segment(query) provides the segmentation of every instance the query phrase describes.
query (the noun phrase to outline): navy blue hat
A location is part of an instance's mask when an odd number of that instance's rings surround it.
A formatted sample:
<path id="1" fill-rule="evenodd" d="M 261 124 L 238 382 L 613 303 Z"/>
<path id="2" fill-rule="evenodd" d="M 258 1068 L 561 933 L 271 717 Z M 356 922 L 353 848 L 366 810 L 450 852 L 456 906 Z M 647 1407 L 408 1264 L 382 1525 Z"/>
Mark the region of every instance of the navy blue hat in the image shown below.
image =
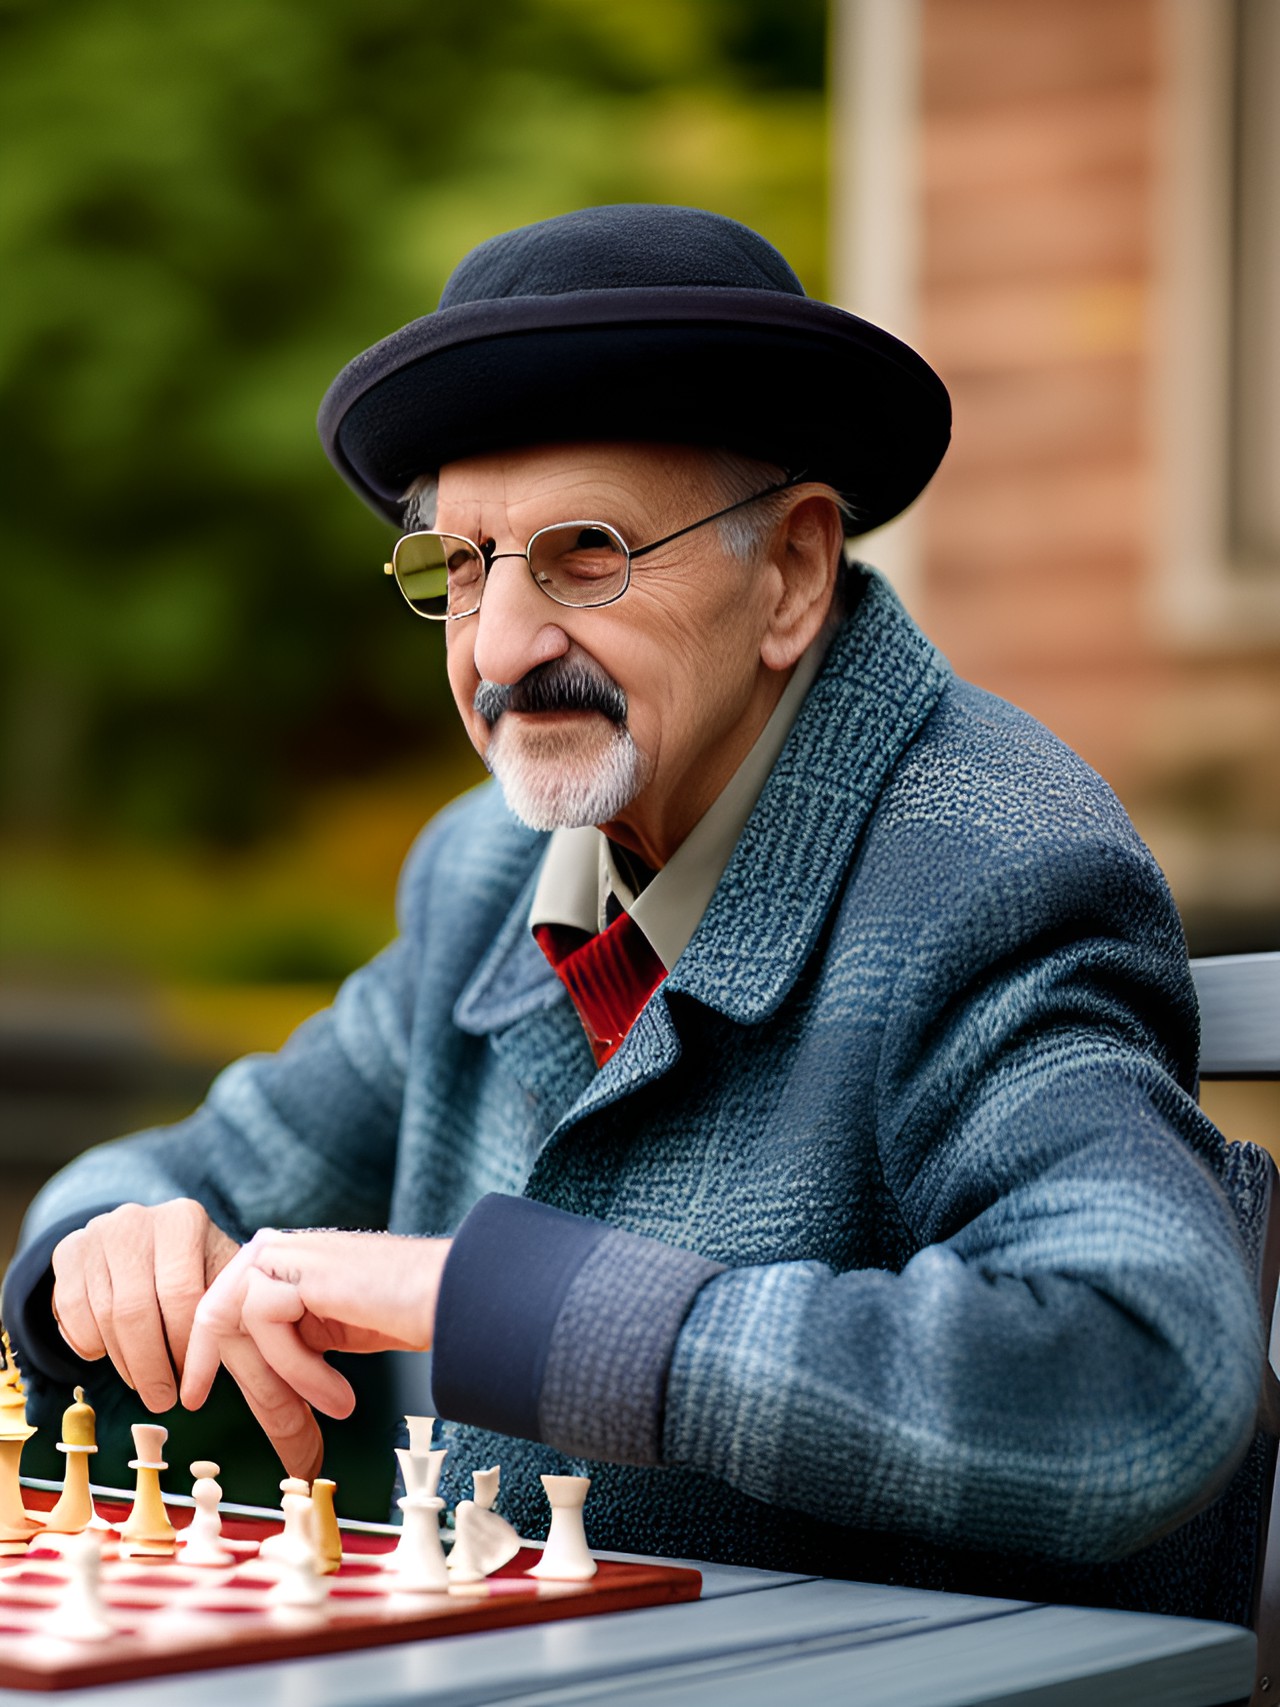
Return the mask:
<path id="1" fill-rule="evenodd" d="M 783 257 L 757 233 L 726 217 L 695 209 L 641 204 L 588 208 L 494 237 L 467 255 L 448 281 L 437 309 L 374 345 L 341 370 L 321 402 L 318 426 L 327 455 L 364 502 L 398 526 L 403 492 L 415 478 L 461 458 L 529 445 L 578 441 L 649 441 L 729 448 L 830 483 L 854 505 L 858 533 L 880 526 L 908 506 L 928 483 L 950 440 L 950 402 L 945 386 L 920 355 L 878 327 L 807 295 Z"/>

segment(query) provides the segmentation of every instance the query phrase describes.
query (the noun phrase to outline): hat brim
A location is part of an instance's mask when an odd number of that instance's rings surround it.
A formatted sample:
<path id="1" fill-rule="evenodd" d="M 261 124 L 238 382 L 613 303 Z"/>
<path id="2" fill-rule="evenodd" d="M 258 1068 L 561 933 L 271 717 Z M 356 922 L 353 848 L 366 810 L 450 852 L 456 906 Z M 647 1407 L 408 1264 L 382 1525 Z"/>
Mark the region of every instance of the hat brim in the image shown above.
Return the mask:
<path id="1" fill-rule="evenodd" d="M 878 327 L 824 303 L 775 291 L 684 286 L 514 297 L 461 304 L 417 320 L 366 351 L 339 374 L 322 402 L 317 426 L 329 459 L 364 501 L 398 527 L 404 491 L 416 478 L 462 458 L 542 443 L 650 441 L 728 448 L 834 485 L 853 507 L 853 532 L 865 533 L 895 517 L 918 496 L 936 469 L 949 443 L 951 414 L 947 389 L 922 357 Z"/>

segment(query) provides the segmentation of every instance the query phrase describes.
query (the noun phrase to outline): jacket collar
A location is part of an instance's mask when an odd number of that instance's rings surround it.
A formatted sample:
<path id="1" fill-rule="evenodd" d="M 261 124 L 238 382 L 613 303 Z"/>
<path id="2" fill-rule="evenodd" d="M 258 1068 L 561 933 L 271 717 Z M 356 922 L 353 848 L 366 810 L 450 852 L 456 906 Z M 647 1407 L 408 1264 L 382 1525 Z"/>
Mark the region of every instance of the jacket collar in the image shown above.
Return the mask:
<path id="1" fill-rule="evenodd" d="M 637 894 L 627 873 L 618 869 L 615 850 L 598 828 L 560 829 L 553 834 L 541 865 L 530 917 L 531 926 L 548 922 L 576 927 L 592 934 L 607 924 L 606 896 L 617 898 L 637 924 L 669 973 L 674 968 L 696 931 L 781 752 L 824 659 L 833 632 L 825 629 L 797 663 L 762 731 L 727 783 L 662 868 Z"/>
<path id="2" fill-rule="evenodd" d="M 852 615 L 843 623 L 695 934 L 658 994 L 686 994 L 741 1024 L 760 1023 L 781 1004 L 814 947 L 854 849 L 887 776 L 932 710 L 951 674 L 945 659 L 912 622 L 883 578 L 866 570 L 862 594 Z M 455 1023 L 476 1035 L 497 1032 L 560 1001 L 564 990 L 526 928 L 537 872 L 530 877 L 454 1009 Z M 651 1001 L 625 1045 L 599 1075 L 612 1080 L 615 1066 L 630 1083 L 650 1078 L 673 1058 L 674 1036 L 664 1002 Z"/>
<path id="3" fill-rule="evenodd" d="M 699 927 L 664 987 L 689 995 L 742 1024 L 760 1023 L 778 1008 L 811 954 L 865 825 L 887 777 L 932 710 L 951 674 L 945 659 L 913 623 L 884 579 L 868 571 L 857 608 L 841 627 Z"/>

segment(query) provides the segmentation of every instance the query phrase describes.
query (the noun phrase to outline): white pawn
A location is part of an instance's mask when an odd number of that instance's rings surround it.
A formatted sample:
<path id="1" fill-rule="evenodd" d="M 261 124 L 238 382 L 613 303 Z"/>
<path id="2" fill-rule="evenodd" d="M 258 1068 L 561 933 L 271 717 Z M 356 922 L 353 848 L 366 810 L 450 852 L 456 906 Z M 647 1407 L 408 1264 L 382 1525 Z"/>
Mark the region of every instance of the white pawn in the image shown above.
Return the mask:
<path id="1" fill-rule="evenodd" d="M 455 1510 L 455 1541 L 447 1562 L 451 1581 L 461 1584 L 481 1581 L 515 1557 L 521 1546 L 520 1538 L 510 1523 L 493 1510 L 499 1488 L 500 1468 L 495 1466 L 487 1470 L 473 1472 L 475 1499 L 460 1501 Z"/>
<path id="2" fill-rule="evenodd" d="M 295 1540 L 298 1521 L 296 1504 L 291 1506 L 290 1502 L 300 1496 L 309 1497 L 309 1484 L 304 1478 L 287 1477 L 279 1484 L 282 1497 L 283 1530 L 264 1538 L 260 1544 L 258 1556 L 262 1561 L 284 1560 L 289 1554 Z M 290 1531 L 289 1523 L 291 1510 L 294 1515 L 294 1531 Z"/>
<path id="3" fill-rule="evenodd" d="M 444 1508 L 444 1501 L 436 1493 L 445 1449 L 428 1452 L 424 1463 L 411 1451 L 396 1449 L 409 1492 L 397 1502 L 403 1514 L 401 1538 L 386 1567 L 395 1574 L 397 1589 L 413 1592 L 436 1592 L 448 1590 L 449 1577 L 439 1525 L 439 1514 Z"/>
<path id="4" fill-rule="evenodd" d="M 103 1640 L 115 1634 L 119 1627 L 108 1611 L 102 1599 L 101 1578 L 102 1543 L 98 1531 L 87 1529 L 81 1533 L 61 1538 L 59 1551 L 69 1567 L 65 1587 L 56 1606 L 43 1625 L 44 1634 L 72 1641 L 94 1642 Z"/>
<path id="5" fill-rule="evenodd" d="M 219 1464 L 202 1460 L 191 1463 L 195 1513 L 183 1536 L 181 1559 L 187 1565 L 203 1567 L 225 1567 L 235 1563 L 235 1555 L 221 1544 L 222 1524 L 219 1507 L 223 1492 L 216 1479 L 220 1472 Z"/>
<path id="6" fill-rule="evenodd" d="M 329 1581 L 317 1571 L 312 1502 L 309 1494 L 290 1492 L 283 1494 L 285 1528 L 281 1536 L 272 1538 L 279 1544 L 271 1557 L 280 1574 L 267 1596 L 269 1606 L 289 1608 L 312 1608 L 322 1605 L 329 1596 Z"/>
<path id="7" fill-rule="evenodd" d="M 540 1562 L 527 1573 L 538 1578 L 563 1581 L 585 1581 L 596 1575 L 597 1565 L 587 1546 L 583 1518 L 583 1507 L 591 1479 L 587 1477 L 542 1475 L 541 1480 L 551 1505 L 552 1515 L 548 1537 Z"/>

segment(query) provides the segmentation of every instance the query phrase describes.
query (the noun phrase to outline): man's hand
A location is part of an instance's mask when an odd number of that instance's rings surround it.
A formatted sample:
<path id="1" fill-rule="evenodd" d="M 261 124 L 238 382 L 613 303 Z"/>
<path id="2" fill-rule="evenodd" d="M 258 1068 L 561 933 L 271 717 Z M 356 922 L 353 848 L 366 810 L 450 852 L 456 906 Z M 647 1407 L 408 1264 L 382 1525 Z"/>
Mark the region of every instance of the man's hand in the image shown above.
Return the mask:
<path id="1" fill-rule="evenodd" d="M 349 1382 L 324 1360 L 324 1351 L 427 1350 L 432 1344 L 437 1296 L 450 1241 L 374 1233 L 260 1230 L 229 1262 L 196 1309 L 180 1388 L 184 1405 L 193 1410 L 203 1403 L 220 1362 L 229 1370 L 290 1474 L 313 1475 L 318 1467 L 320 1440 L 310 1406 L 336 1417 L 348 1416 L 356 1403 Z"/>
<path id="2" fill-rule="evenodd" d="M 93 1361 L 107 1355 L 120 1375 L 152 1412 L 166 1411 L 177 1402 L 177 1380 L 182 1377 L 195 1310 L 208 1287 L 237 1251 L 238 1244 L 213 1223 L 200 1203 L 179 1199 L 151 1208 L 129 1203 L 96 1218 L 58 1243 L 51 1258 L 55 1279 L 53 1311 L 64 1339 L 80 1357 Z"/>

